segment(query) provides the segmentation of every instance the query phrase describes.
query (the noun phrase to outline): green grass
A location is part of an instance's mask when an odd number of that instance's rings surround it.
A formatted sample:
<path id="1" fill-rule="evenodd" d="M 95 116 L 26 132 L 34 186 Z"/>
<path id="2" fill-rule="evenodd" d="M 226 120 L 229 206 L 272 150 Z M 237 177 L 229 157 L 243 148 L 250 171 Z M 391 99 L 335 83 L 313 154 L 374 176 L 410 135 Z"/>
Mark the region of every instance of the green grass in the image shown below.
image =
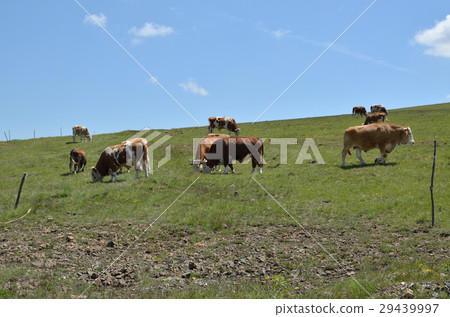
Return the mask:
<path id="1" fill-rule="evenodd" d="M 101 271 L 131 245 L 123 257 L 110 269 L 125 268 L 133 272 L 123 285 L 94 284 L 83 294 L 95 298 L 148 297 L 159 298 L 366 298 L 370 295 L 355 283 L 354 278 L 374 297 L 395 297 L 400 295 L 383 292 L 396 283 L 429 281 L 439 285 L 449 280 L 449 179 L 450 103 L 390 110 L 388 118 L 392 123 L 411 126 L 416 146 L 400 145 L 388 156 L 386 165 L 361 165 L 355 155 L 347 156 L 345 169 L 340 167 L 344 130 L 350 126 L 360 125 L 363 119 L 354 119 L 351 115 L 239 124 L 243 135 L 265 138 L 265 164 L 262 175 L 250 175 L 251 165 L 237 164 L 235 175 L 202 175 L 194 172 L 188 161 L 192 158 L 192 139 L 204 136 L 208 129 L 204 127 L 159 131 L 171 136 L 172 159 L 147 178 L 134 179 L 134 171 L 120 175 L 116 183 L 91 183 L 90 171 L 103 149 L 131 137 L 137 131 L 125 131 L 114 134 L 96 135 L 93 142 L 72 144 L 72 137 L 43 138 L 32 140 L 16 140 L 0 143 L 0 223 L 20 217 L 31 207 L 32 211 L 26 218 L 7 225 L 0 225 L 0 298 L 46 298 L 79 296 L 89 285 L 89 279 L 83 277 L 86 271 Z M 294 164 L 305 138 L 313 138 L 327 164 L 316 164 L 306 161 L 300 165 Z M 82 147 L 88 155 L 87 172 L 69 176 L 68 158 L 71 148 Z M 430 228 L 430 181 L 435 138 L 438 145 L 434 189 L 436 225 Z M 298 145 L 288 145 L 288 165 L 280 164 L 279 145 L 271 144 L 271 138 L 297 138 Z M 28 172 L 19 208 L 13 209 L 21 176 Z M 370 164 L 380 153 L 375 148 L 362 156 Z M 339 261 L 345 270 L 333 261 L 315 242 L 320 244 Z M 255 182 L 256 179 L 290 214 L 289 215 Z M 164 148 L 155 151 L 155 163 L 164 156 Z M 190 270 L 186 267 L 189 260 L 199 264 L 199 268 Z M 290 215 L 315 237 L 315 241 L 292 219 Z M 174 200 L 195 181 L 193 185 L 168 209 Z M 232 267 L 227 267 L 227 261 L 235 261 Z M 105 246 L 112 240 L 116 247 Z M 190 278 L 180 276 L 191 271 Z M 161 215 L 151 228 L 147 227 Z"/>

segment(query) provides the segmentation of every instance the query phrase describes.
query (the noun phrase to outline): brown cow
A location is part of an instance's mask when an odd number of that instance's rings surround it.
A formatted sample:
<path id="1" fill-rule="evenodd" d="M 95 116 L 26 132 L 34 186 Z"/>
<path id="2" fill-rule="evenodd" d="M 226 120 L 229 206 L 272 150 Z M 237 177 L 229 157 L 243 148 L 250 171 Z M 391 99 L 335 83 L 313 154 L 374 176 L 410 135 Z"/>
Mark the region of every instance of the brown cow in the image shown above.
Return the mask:
<path id="1" fill-rule="evenodd" d="M 358 113 L 360 116 L 367 116 L 367 112 L 365 108 L 366 107 L 359 106 L 355 106 L 356 107 L 353 107 L 352 114 L 353 118 L 354 116 L 355 118 Z"/>
<path id="2" fill-rule="evenodd" d="M 85 151 L 81 149 L 72 149 L 70 153 L 70 163 L 69 161 L 70 174 L 72 174 L 72 166 L 74 166 L 74 170 L 73 173 L 76 174 L 77 172 L 84 171 L 85 166 L 87 162 L 86 155 Z"/>
<path id="3" fill-rule="evenodd" d="M 228 138 L 222 138 L 214 142 L 210 148 L 210 152 L 205 154 L 206 159 L 206 163 L 204 167 L 204 172 L 207 173 L 211 172 L 214 167 L 222 163 L 225 167 L 224 175 L 228 173 L 228 165 L 231 169 L 232 173 L 234 172 L 232 161 L 235 160 L 241 163 L 246 157 L 250 155 L 252 159 L 252 172 L 253 174 L 257 165 L 259 168 L 259 173 L 262 174 L 263 156 L 264 153 L 263 148 L 263 143 L 261 139 L 254 137 L 230 137 Z"/>
<path id="4" fill-rule="evenodd" d="M 138 173 L 142 165 L 144 166 L 145 177 L 148 177 L 149 160 L 148 155 L 148 144 L 146 138 L 138 138 L 136 139 L 128 140 L 118 145 L 110 146 L 103 151 L 95 167 L 92 167 L 92 178 L 93 182 L 102 181 L 105 176 L 111 175 L 110 182 L 114 178 L 117 182 L 117 170 L 124 166 L 128 169 L 134 164 L 135 170 L 135 179 L 138 179 Z"/>
<path id="5" fill-rule="evenodd" d="M 367 125 L 372 123 L 376 123 L 380 121 L 385 122 L 386 116 L 386 114 L 385 113 L 374 113 L 372 114 L 367 116 L 365 122 L 361 125 Z"/>
<path id="6" fill-rule="evenodd" d="M 239 129 L 234 119 L 230 117 L 211 117 L 208 119 L 209 123 L 209 133 L 214 133 L 214 129 L 216 128 L 219 130 L 225 128 L 229 131 L 228 132 L 230 136 L 233 131 L 237 137 L 238 136 L 240 132 L 240 127 Z"/>
<path id="7" fill-rule="evenodd" d="M 371 107 L 371 112 L 374 113 L 378 112 L 378 113 L 382 112 L 386 114 L 387 116 L 388 114 L 388 113 L 385 107 L 381 105 L 374 105 L 372 106 Z"/>
<path id="8" fill-rule="evenodd" d="M 344 148 L 342 152 L 342 166 L 345 166 L 345 158 L 347 153 L 351 155 L 350 149 L 352 148 L 356 149 L 356 155 L 362 164 L 366 164 L 361 155 L 361 150 L 365 152 L 372 149 L 377 148 L 380 150 L 382 156 L 376 159 L 375 158 L 375 163 L 379 161 L 385 163 L 386 161 L 387 154 L 393 151 L 396 146 L 400 144 L 414 144 L 413 136 L 410 127 L 404 127 L 388 123 L 375 123 L 375 124 L 351 127 L 346 130 L 344 134 Z"/>
<path id="9" fill-rule="evenodd" d="M 83 138 L 86 142 L 86 138 L 90 140 L 88 141 L 92 141 L 92 137 L 89 132 L 87 128 L 83 126 L 73 126 L 73 141 L 75 144 L 76 140 L 76 136 L 80 136 L 80 142 L 81 142 Z"/>
<path id="10" fill-rule="evenodd" d="M 192 162 L 193 167 L 195 171 L 199 172 L 203 172 L 203 165 L 205 161 L 205 154 L 209 152 L 212 145 L 215 141 L 221 138 L 228 138 L 229 136 L 230 135 L 220 134 L 208 134 L 208 135 L 202 138 L 199 143 L 196 151 L 195 158 Z M 220 166 L 219 164 L 218 169 L 220 172 Z"/>

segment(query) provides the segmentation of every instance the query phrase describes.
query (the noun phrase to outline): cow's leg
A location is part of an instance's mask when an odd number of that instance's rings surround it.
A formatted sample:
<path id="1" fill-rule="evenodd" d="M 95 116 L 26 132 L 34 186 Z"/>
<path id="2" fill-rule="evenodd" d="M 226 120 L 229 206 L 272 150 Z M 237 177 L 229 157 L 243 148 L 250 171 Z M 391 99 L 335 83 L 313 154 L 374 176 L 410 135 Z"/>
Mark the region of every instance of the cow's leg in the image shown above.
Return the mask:
<path id="1" fill-rule="evenodd" d="M 344 148 L 342 152 L 342 166 L 345 166 L 345 158 L 349 150 L 349 149 L 344 147 Z"/>
<path id="2" fill-rule="evenodd" d="M 367 164 L 366 163 L 363 159 L 361 155 L 361 151 L 358 147 L 356 150 L 356 155 L 363 165 Z"/>
<path id="3" fill-rule="evenodd" d="M 73 163 L 72 162 L 72 158 L 71 158 L 69 163 L 70 173 L 71 175 L 72 173 L 72 167 Z"/>
<path id="4" fill-rule="evenodd" d="M 229 164 L 231 171 L 232 174 L 236 173 L 235 172 L 232 164 Z"/>
<path id="5" fill-rule="evenodd" d="M 73 133 L 73 143 L 77 142 L 76 141 L 76 135 L 77 134 Z"/>
<path id="6" fill-rule="evenodd" d="M 375 159 L 375 163 L 380 162 L 380 161 L 384 164 L 386 163 L 387 153 L 387 152 L 380 151 L 381 155 L 381 157 Z"/>
<path id="7" fill-rule="evenodd" d="M 228 174 L 228 165 L 225 165 L 225 169 L 223 174 Z"/>

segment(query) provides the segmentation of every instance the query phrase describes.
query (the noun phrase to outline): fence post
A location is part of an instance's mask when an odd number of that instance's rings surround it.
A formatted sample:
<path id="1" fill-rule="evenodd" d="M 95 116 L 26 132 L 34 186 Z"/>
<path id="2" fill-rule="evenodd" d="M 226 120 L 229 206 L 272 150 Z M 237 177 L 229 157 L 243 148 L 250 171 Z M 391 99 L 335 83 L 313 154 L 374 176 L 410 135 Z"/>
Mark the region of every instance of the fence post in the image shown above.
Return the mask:
<path id="1" fill-rule="evenodd" d="M 27 175 L 26 171 L 23 175 L 19 189 L 18 195 L 16 201 L 14 209 L 16 209 L 18 205 L 20 198 L 23 185 L 25 180 L 27 176 Z"/>
<path id="2" fill-rule="evenodd" d="M 431 195 L 432 211 L 432 228 L 434 225 L 435 219 L 434 200 L 433 192 L 434 178 L 435 169 L 436 153 L 436 140 L 434 140 L 434 148 L 433 163 L 431 180 L 430 191 Z"/>

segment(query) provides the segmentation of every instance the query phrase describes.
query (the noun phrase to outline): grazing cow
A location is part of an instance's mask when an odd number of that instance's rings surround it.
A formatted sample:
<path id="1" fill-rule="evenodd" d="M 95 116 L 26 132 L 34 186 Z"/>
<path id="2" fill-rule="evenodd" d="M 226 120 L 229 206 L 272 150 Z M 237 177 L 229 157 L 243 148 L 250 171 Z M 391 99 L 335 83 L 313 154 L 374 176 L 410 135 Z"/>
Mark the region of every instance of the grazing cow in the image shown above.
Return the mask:
<path id="1" fill-rule="evenodd" d="M 87 162 L 86 155 L 85 151 L 81 149 L 72 149 L 70 153 L 70 163 L 69 161 L 70 174 L 72 174 L 72 166 L 74 166 L 74 170 L 73 173 L 76 174 L 77 172 L 84 171 L 85 166 Z"/>
<path id="2" fill-rule="evenodd" d="M 381 105 L 374 105 L 372 106 L 371 107 L 371 112 L 374 113 L 378 112 L 379 113 L 383 112 L 384 113 L 387 115 L 388 115 L 388 113 L 385 107 Z"/>
<path id="3" fill-rule="evenodd" d="M 361 155 L 361 150 L 365 152 L 372 149 L 377 148 L 381 151 L 381 157 L 375 159 L 375 163 L 379 161 L 386 162 L 387 154 L 393 151 L 396 146 L 400 144 L 414 144 L 413 136 L 410 127 L 404 127 L 388 123 L 375 123 L 375 124 L 351 127 L 346 130 L 344 134 L 344 148 L 342 152 L 342 166 L 345 166 L 345 158 L 347 154 L 351 155 L 350 149 L 352 148 L 356 149 L 356 155 L 362 164 L 366 164 Z"/>
<path id="4" fill-rule="evenodd" d="M 83 126 L 73 126 L 73 141 L 75 144 L 76 140 L 76 136 L 80 136 L 80 142 L 81 142 L 83 138 L 86 142 L 86 138 L 90 140 L 88 141 L 92 141 L 92 137 L 89 132 L 87 128 Z"/>
<path id="5" fill-rule="evenodd" d="M 208 119 L 209 123 L 209 133 L 214 133 L 214 129 L 216 128 L 219 130 L 225 128 L 229 131 L 228 132 L 230 136 L 233 131 L 237 137 L 238 136 L 240 132 L 240 127 L 239 129 L 234 119 L 230 117 L 211 117 Z"/>
<path id="6" fill-rule="evenodd" d="M 376 123 L 380 121 L 385 122 L 386 116 L 386 114 L 385 113 L 374 113 L 372 114 L 367 116 L 365 122 L 361 125 L 367 125 L 372 123 Z"/>
<path id="7" fill-rule="evenodd" d="M 367 116 L 367 112 L 365 108 L 366 107 L 359 106 L 355 106 L 354 108 L 353 106 L 352 116 L 355 117 L 356 117 L 357 113 L 358 114 L 361 116 Z"/>
<path id="8" fill-rule="evenodd" d="M 128 140 L 120 144 L 108 147 L 102 153 L 95 167 L 92 167 L 92 178 L 93 182 L 102 181 L 105 176 L 111 175 L 110 181 L 114 180 L 117 181 L 117 171 L 124 166 L 128 169 L 134 164 L 135 170 L 135 179 L 138 179 L 138 173 L 142 165 L 144 166 L 145 177 L 148 177 L 149 160 L 148 155 L 148 146 L 146 138 L 138 138 L 136 139 Z"/>
<path id="9" fill-rule="evenodd" d="M 216 140 L 223 138 L 228 138 L 229 136 L 230 135 L 222 134 L 208 134 L 208 136 L 203 137 L 200 141 L 198 145 L 194 160 L 192 162 L 193 167 L 195 171 L 199 172 L 203 172 L 203 165 L 205 161 L 205 154 L 209 152 L 212 145 Z M 216 167 L 220 172 L 220 165 Z"/>
<path id="10" fill-rule="evenodd" d="M 204 167 L 204 173 L 210 173 L 214 167 L 222 163 L 225 167 L 224 175 L 228 173 L 228 165 L 231 169 L 231 172 L 234 173 L 232 162 L 232 160 L 236 160 L 241 163 L 249 154 L 252 159 L 252 173 L 254 173 L 256 165 L 258 166 L 260 175 L 262 173 L 263 157 L 263 143 L 261 139 L 254 137 L 231 137 L 227 138 L 222 138 L 214 142 L 211 146 L 209 153 L 205 153 L 206 163 Z"/>

